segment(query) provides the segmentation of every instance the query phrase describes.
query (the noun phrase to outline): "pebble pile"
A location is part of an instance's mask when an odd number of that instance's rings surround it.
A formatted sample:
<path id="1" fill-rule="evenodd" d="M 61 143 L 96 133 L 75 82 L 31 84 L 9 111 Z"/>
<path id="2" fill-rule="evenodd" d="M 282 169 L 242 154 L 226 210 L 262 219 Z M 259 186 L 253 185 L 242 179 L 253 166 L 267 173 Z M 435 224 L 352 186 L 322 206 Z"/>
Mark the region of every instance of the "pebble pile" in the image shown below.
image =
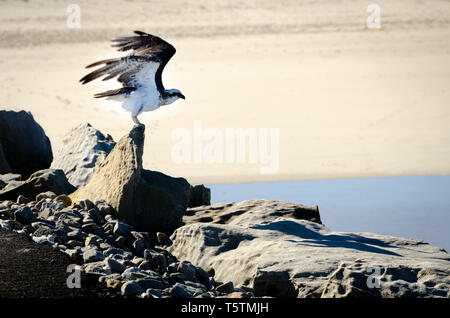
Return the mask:
<path id="1" fill-rule="evenodd" d="M 92 202 L 84 198 L 73 205 L 68 195 L 57 195 L 52 192 L 45 192 L 37 195 L 34 201 L 20 195 L 16 202 L 8 201 L 0 201 L 0 227 L 30 236 L 33 241 L 42 244 L 47 244 L 69 255 L 75 264 L 80 264 L 86 277 L 96 280 L 110 288 L 118 290 L 123 295 L 127 297 L 154 298 L 172 298 L 254 297 L 253 292 L 233 287 L 232 282 L 221 283 L 214 280 L 214 269 L 207 271 L 186 261 L 179 261 L 163 247 L 168 238 L 164 233 L 157 233 L 157 242 L 152 242 L 147 232 L 134 231 L 133 227 L 119 220 L 112 208 L 103 201 Z"/>

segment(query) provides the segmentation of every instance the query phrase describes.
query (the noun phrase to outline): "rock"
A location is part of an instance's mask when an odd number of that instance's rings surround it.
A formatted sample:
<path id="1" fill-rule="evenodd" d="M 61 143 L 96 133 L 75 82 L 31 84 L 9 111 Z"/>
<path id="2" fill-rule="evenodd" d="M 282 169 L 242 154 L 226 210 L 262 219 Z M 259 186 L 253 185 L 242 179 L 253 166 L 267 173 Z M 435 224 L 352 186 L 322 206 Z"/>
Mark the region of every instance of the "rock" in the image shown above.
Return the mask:
<path id="1" fill-rule="evenodd" d="M 95 236 L 88 236 L 85 241 L 85 246 L 87 246 L 91 245 L 98 246 L 99 244 L 99 237 Z"/>
<path id="2" fill-rule="evenodd" d="M 151 289 L 164 289 L 168 287 L 169 286 L 168 283 L 164 282 L 165 281 L 161 279 L 149 278 L 143 278 L 145 279 L 140 279 L 136 280 L 136 281 L 140 287 L 144 290 Z"/>
<path id="3" fill-rule="evenodd" d="M 121 288 L 122 295 L 126 296 L 130 296 L 140 294 L 144 292 L 137 282 L 135 281 L 131 281 L 124 283 Z"/>
<path id="4" fill-rule="evenodd" d="M 120 248 L 124 248 L 126 244 L 127 238 L 123 236 L 119 236 L 115 241 L 115 244 Z"/>
<path id="5" fill-rule="evenodd" d="M 248 200 L 237 203 L 217 204 L 210 206 L 205 206 L 188 209 L 183 219 L 183 224 L 188 224 L 200 222 L 205 223 L 230 224 L 237 224 L 244 223 L 248 226 L 255 224 L 261 224 L 275 219 L 281 217 L 285 217 L 306 220 L 321 224 L 321 221 L 318 206 L 303 206 L 305 205 L 269 200 Z"/>
<path id="6" fill-rule="evenodd" d="M 22 175 L 26 179 L 36 171 L 49 168 L 53 158 L 51 145 L 49 139 L 42 128 L 34 119 L 31 113 L 23 111 L 16 112 L 14 111 L 7 111 L 1 110 L 0 115 L 0 173 L 6 173 L 10 172 Z M 5 170 L 5 161 L 7 164 Z"/>
<path id="7" fill-rule="evenodd" d="M 121 236 L 125 236 L 125 237 L 130 235 L 132 230 L 133 230 L 133 227 L 125 223 L 121 222 L 116 222 L 113 232 L 116 235 Z"/>
<path id="8" fill-rule="evenodd" d="M 58 195 L 55 199 L 55 201 L 58 201 L 63 203 L 65 208 L 66 207 L 71 206 L 72 202 L 69 196 L 65 194 L 60 194 L 62 195 Z"/>
<path id="9" fill-rule="evenodd" d="M 69 194 L 77 189 L 69 183 L 62 170 L 46 169 L 48 170 L 41 170 L 34 173 L 25 181 L 15 186 L 11 187 L 9 186 L 0 191 L 0 201 L 5 200 L 9 200 L 16 201 L 19 195 L 23 195 L 29 198 L 36 198 L 37 195 L 43 192 L 51 191 L 58 195 L 61 194 Z"/>
<path id="10" fill-rule="evenodd" d="M 82 247 L 83 253 L 83 258 L 86 263 L 103 261 L 105 257 L 104 256 L 100 250 L 96 247 L 91 245 L 83 248 Z"/>
<path id="11" fill-rule="evenodd" d="M 109 267 L 110 268 L 112 272 L 121 273 L 124 271 L 125 271 L 126 267 L 124 265 L 117 261 L 112 258 L 109 257 L 105 259 L 105 265 Z"/>
<path id="12" fill-rule="evenodd" d="M 169 242 L 169 236 L 166 234 L 162 232 L 157 232 L 156 234 L 158 243 L 161 245 L 164 245 Z"/>
<path id="13" fill-rule="evenodd" d="M 31 208 L 27 206 L 24 206 L 16 211 L 14 215 L 15 215 L 15 220 L 19 222 L 24 224 L 28 224 L 33 222 L 37 219 L 36 218 L 31 210 Z"/>
<path id="14" fill-rule="evenodd" d="M 137 255 L 141 255 L 142 256 L 144 252 L 147 248 L 150 248 L 150 243 L 144 238 L 140 238 L 142 239 L 138 239 L 133 242 L 132 246 L 136 252 Z"/>
<path id="15" fill-rule="evenodd" d="M 25 203 L 31 202 L 29 201 L 31 200 L 26 197 L 22 195 L 19 195 L 16 202 L 19 204 L 27 204 Z"/>
<path id="16" fill-rule="evenodd" d="M 194 281 L 194 282 L 198 281 L 195 276 L 196 270 L 195 266 L 188 262 L 183 261 L 179 263 L 178 268 L 178 272 L 182 273 L 181 274 L 182 279 L 185 281 Z"/>
<path id="17" fill-rule="evenodd" d="M 139 269 L 135 267 L 128 267 L 121 275 L 122 279 L 129 280 L 134 280 L 148 278 L 152 276 L 146 271 Z"/>
<path id="18" fill-rule="evenodd" d="M 81 187 L 87 184 L 91 177 L 95 172 L 114 147 L 115 143 L 111 136 L 105 136 L 98 130 L 94 128 L 88 123 L 77 126 L 70 130 L 63 138 L 62 145 L 56 154 L 51 166 L 54 169 L 62 169 L 65 173 L 70 183 L 77 187 Z"/>
<path id="19" fill-rule="evenodd" d="M 155 171 L 144 170 L 142 166 L 142 158 L 144 142 L 144 126 L 135 126 L 130 132 L 119 141 L 91 178 L 87 185 L 79 189 L 71 195 L 72 201 L 76 201 L 77 198 L 87 198 L 92 201 L 103 200 L 115 210 L 121 218 L 138 230 L 154 233 L 159 232 L 172 233 L 174 229 L 181 225 L 181 218 L 188 205 L 190 184 L 183 178 L 174 178 Z"/>
<path id="20" fill-rule="evenodd" d="M 170 293 L 173 298 L 180 299 L 184 299 L 193 298 L 192 294 L 187 290 L 187 286 L 177 283 L 171 288 Z"/>
<path id="21" fill-rule="evenodd" d="M 143 253 L 144 259 L 149 262 L 150 269 L 160 272 L 165 272 L 167 269 L 167 259 L 165 255 L 163 253 L 157 252 L 151 249 L 146 249 Z"/>
<path id="22" fill-rule="evenodd" d="M 159 298 L 163 297 L 163 294 L 160 292 L 154 289 L 153 289 L 150 288 L 146 290 L 146 294 L 148 298 Z"/>
<path id="23" fill-rule="evenodd" d="M 410 298 L 431 297 L 439 297 L 448 298 L 450 295 L 450 289 L 448 288 L 450 281 L 450 277 L 445 277 L 444 273 L 437 274 L 435 271 L 423 266 L 407 266 L 401 265 L 385 267 L 380 265 L 367 263 L 367 261 L 359 259 L 360 260 L 345 262 L 340 262 L 337 269 L 329 276 L 322 293 L 321 297 L 327 298 L 358 297 Z M 380 271 L 378 286 L 372 276 L 378 266 Z M 369 285 L 369 282 L 374 285 Z"/>
<path id="24" fill-rule="evenodd" d="M 295 286 L 291 280 L 290 276 L 288 271 L 266 271 L 258 269 L 256 274 L 254 278 L 253 287 L 254 291 L 256 295 L 261 295 L 274 297 L 279 298 L 293 298 L 297 297 L 298 291 Z"/>
<path id="25" fill-rule="evenodd" d="M 103 231 L 93 222 L 90 223 L 86 223 L 82 225 L 82 230 L 89 233 L 97 235 L 100 234 L 98 233 Z"/>
<path id="26" fill-rule="evenodd" d="M 196 185 L 190 187 L 190 194 L 188 207 L 191 208 L 206 205 L 210 205 L 211 203 L 211 190 L 203 185 Z"/>
<path id="27" fill-rule="evenodd" d="M 66 232 L 60 229 L 53 229 L 47 226 L 42 225 L 37 228 L 33 234 L 34 237 L 51 236 L 52 236 L 55 243 L 59 243 L 62 244 L 68 241 L 68 237 Z"/>
<path id="28" fill-rule="evenodd" d="M 216 291 L 223 293 L 224 293 L 228 294 L 233 292 L 234 291 L 234 287 L 233 282 L 230 281 L 230 282 L 219 285 L 216 289 Z"/>
<path id="29" fill-rule="evenodd" d="M 56 198 L 57 195 L 54 192 L 50 191 L 45 191 L 47 192 L 43 192 L 37 195 L 35 201 L 38 202 L 42 200 L 43 199 L 52 199 Z"/>
<path id="30" fill-rule="evenodd" d="M 250 293 L 242 291 L 237 291 L 235 292 L 229 293 L 227 296 L 227 298 L 250 298 L 254 296 Z"/>
<path id="31" fill-rule="evenodd" d="M 352 233 L 334 232 L 322 225 L 313 222 L 291 218 L 282 217 L 259 224 L 255 224 L 255 220 L 245 218 L 239 221 L 237 217 L 230 224 L 198 223 L 189 224 L 177 229 L 171 237 L 173 244 L 166 249 L 178 259 L 188 260 L 197 266 L 215 269 L 215 279 L 219 281 L 232 280 L 235 286 L 254 290 L 256 296 L 305 297 L 315 297 L 344 295 L 352 284 L 352 275 L 339 272 L 339 264 L 343 262 L 352 264 L 359 259 L 364 260 L 359 270 L 367 272 L 371 264 L 379 264 L 383 270 L 395 268 L 399 274 L 386 277 L 385 284 L 381 278 L 382 297 L 397 297 L 405 294 L 402 289 L 390 286 L 400 286 L 405 278 L 408 283 L 407 288 L 419 288 L 424 281 L 430 280 L 441 289 L 450 290 L 450 256 L 443 250 L 419 240 L 399 238 L 366 233 Z M 332 277 L 344 277 L 349 277 L 341 283 L 347 286 L 339 287 L 339 280 Z M 416 294 L 431 296 L 433 291 L 422 289 L 426 292 Z M 364 294 L 370 297 L 370 292 L 355 285 Z M 256 214 L 257 219 L 268 220 Z M 427 273 L 426 279 L 423 273 Z"/>
<path id="32" fill-rule="evenodd" d="M 9 186 L 14 187 L 19 185 L 23 183 L 22 178 L 20 174 L 13 174 L 11 173 L 1 174 L 1 170 L 0 173 L 0 190 L 4 189 Z M 1 144 L 0 146 L 0 153 L 1 151 Z M 1 167 L 1 163 L 0 161 L 0 165 Z M 1 156 L 1 152 L 0 155 Z"/>
<path id="33" fill-rule="evenodd" d="M 114 279 L 108 279 L 107 281 L 106 279 L 106 284 L 107 288 L 117 289 L 118 288 L 122 286 L 122 282 L 120 280 Z"/>

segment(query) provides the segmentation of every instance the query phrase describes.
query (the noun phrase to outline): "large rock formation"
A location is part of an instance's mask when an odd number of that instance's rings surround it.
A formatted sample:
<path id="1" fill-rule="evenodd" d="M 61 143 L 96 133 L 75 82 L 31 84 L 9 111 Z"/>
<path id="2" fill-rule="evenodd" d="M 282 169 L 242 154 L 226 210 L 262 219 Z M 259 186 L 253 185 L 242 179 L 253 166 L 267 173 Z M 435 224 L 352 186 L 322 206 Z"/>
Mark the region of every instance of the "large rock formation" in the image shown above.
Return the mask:
<path id="1" fill-rule="evenodd" d="M 190 185 L 184 178 L 173 178 L 159 172 L 144 170 L 142 166 L 142 159 L 144 143 L 144 126 L 135 126 L 128 134 L 121 138 L 109 155 L 92 176 L 87 185 L 79 189 L 71 195 L 72 201 L 75 202 L 80 199 L 90 199 L 91 201 L 104 200 L 118 212 L 120 217 L 124 218 L 128 224 L 133 225 L 136 229 L 153 233 L 159 232 L 172 233 L 181 223 L 181 219 L 188 205 Z"/>
<path id="2" fill-rule="evenodd" d="M 70 194 L 77 189 L 69 183 L 62 170 L 54 169 L 45 169 L 33 173 L 27 180 L 23 181 L 12 180 L 7 186 L 0 191 L 0 201 L 7 200 L 16 201 L 19 195 L 23 195 L 29 199 L 34 200 L 39 193 L 50 191 L 58 195 L 63 194 Z M 13 178 L 14 178 L 14 175 L 9 175 Z"/>
<path id="3" fill-rule="evenodd" d="M 246 212 L 241 212 L 235 207 L 236 214 L 228 213 L 226 224 L 218 218 L 211 217 L 215 223 L 191 223 L 178 228 L 171 237 L 172 245 L 167 249 L 177 258 L 187 260 L 206 269 L 213 268 L 215 272 L 215 278 L 223 281 L 232 280 L 235 286 L 253 289 L 257 296 L 268 295 L 279 297 L 322 297 L 365 296 L 397 297 L 408 296 L 419 297 L 450 296 L 450 257 L 444 250 L 430 245 L 422 241 L 377 235 L 368 233 L 348 233 L 334 232 L 318 223 L 293 218 L 286 215 L 276 216 L 283 213 L 281 209 L 275 211 L 273 202 L 265 205 L 260 200 L 257 208 Z M 367 281 L 373 281 L 376 265 L 380 269 L 379 276 L 380 287 L 373 289 Z M 211 214 L 218 210 L 213 205 Z M 241 206 L 249 206 L 248 201 Z"/>
<path id="4" fill-rule="evenodd" d="M 14 173 L 21 174 L 24 179 L 28 178 L 31 174 L 39 170 L 45 169 L 49 168 L 53 158 L 52 153 L 51 145 L 49 140 L 41 126 L 35 121 L 31 113 L 23 111 L 18 112 L 12 111 L 0 111 L 0 173 Z"/>
<path id="5" fill-rule="evenodd" d="M 65 173 L 70 183 L 77 187 L 83 186 L 87 184 L 90 178 L 114 147 L 115 143 L 110 135 L 105 136 L 98 130 L 94 128 L 88 123 L 82 124 L 70 130 L 64 137 L 62 141 L 63 143 L 62 147 L 58 150 L 52 163 L 50 168 L 58 169 L 62 169 Z"/>

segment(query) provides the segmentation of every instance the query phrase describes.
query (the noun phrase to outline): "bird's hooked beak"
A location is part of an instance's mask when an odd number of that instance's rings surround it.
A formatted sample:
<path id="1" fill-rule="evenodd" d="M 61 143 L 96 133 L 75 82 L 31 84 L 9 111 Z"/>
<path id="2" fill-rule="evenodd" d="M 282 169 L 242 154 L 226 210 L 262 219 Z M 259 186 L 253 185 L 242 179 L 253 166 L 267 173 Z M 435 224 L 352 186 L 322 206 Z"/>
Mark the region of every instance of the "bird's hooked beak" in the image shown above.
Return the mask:
<path id="1" fill-rule="evenodd" d="M 181 97 L 184 101 L 185 100 L 185 96 L 182 94 L 180 94 L 180 99 Z"/>

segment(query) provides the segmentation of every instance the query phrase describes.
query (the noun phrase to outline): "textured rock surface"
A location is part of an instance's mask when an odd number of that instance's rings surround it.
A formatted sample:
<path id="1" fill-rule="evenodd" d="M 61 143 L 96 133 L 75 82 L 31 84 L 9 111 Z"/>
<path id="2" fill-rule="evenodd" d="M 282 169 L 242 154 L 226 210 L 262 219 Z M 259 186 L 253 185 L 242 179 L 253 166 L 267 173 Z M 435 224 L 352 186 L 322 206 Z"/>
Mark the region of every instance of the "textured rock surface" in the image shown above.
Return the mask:
<path id="1" fill-rule="evenodd" d="M 0 173 L 6 173 L 10 172 L 20 174 L 25 179 L 36 171 L 49 168 L 53 158 L 51 145 L 49 140 L 41 126 L 35 121 L 31 113 L 23 111 L 16 112 L 14 111 L 0 111 Z"/>
<path id="2" fill-rule="evenodd" d="M 216 204 L 211 206 L 203 206 L 195 208 L 191 208 L 187 210 L 183 219 L 183 223 L 187 224 L 199 222 L 203 222 L 222 224 L 239 224 L 244 221 L 246 225 L 259 224 L 273 220 L 279 217 L 289 217 L 307 220 L 319 223 L 321 222 L 318 206 L 304 206 L 304 205 L 271 200 L 264 200 L 248 200 L 237 203 Z"/>
<path id="3" fill-rule="evenodd" d="M 181 218 L 188 205 L 190 184 L 183 178 L 173 178 L 158 172 L 143 170 L 142 165 L 142 159 L 144 140 L 144 126 L 135 126 L 128 135 L 121 138 L 109 155 L 92 177 L 87 185 L 79 189 L 71 195 L 73 202 L 86 198 L 92 201 L 103 200 L 114 208 L 125 221 L 137 229 L 153 233 L 159 232 L 172 233 L 181 223 Z"/>
<path id="4" fill-rule="evenodd" d="M 178 228 L 171 237 L 173 244 L 167 249 L 177 258 L 187 260 L 205 269 L 214 268 L 216 279 L 223 281 L 232 280 L 235 286 L 254 289 L 255 295 L 269 295 L 279 297 L 339 297 L 347 294 L 355 296 L 373 296 L 373 291 L 366 283 L 372 272 L 368 271 L 371 265 L 380 265 L 383 272 L 380 278 L 380 287 L 376 294 L 385 297 L 400 297 L 409 295 L 405 290 L 413 291 L 414 296 L 449 296 L 450 256 L 443 250 L 418 240 L 398 238 L 367 233 L 348 233 L 334 232 L 322 225 L 307 221 L 283 217 L 275 219 L 264 217 L 259 217 L 254 213 L 251 218 L 246 212 L 232 220 L 229 224 L 194 223 Z M 344 269 L 342 262 L 348 264 Z M 265 223 L 255 223 L 259 220 Z M 352 279 L 358 275 L 358 280 Z"/>
<path id="5" fill-rule="evenodd" d="M 62 169 L 65 173 L 70 183 L 77 187 L 85 186 L 90 178 L 114 147 L 115 143 L 111 136 L 105 136 L 98 130 L 94 128 L 88 123 L 77 126 L 70 130 L 64 137 L 62 141 L 63 145 L 56 153 L 50 168 L 58 169 Z"/>
<path id="6" fill-rule="evenodd" d="M 62 170 L 48 169 L 44 170 L 41 170 L 34 173 L 26 180 L 22 182 L 17 182 L 13 185 L 9 185 L 0 191 L 0 201 L 5 200 L 9 200 L 16 201 L 18 196 L 22 195 L 30 199 L 34 200 L 39 193 L 50 191 L 58 195 L 71 193 L 77 189 L 69 183 Z"/>

